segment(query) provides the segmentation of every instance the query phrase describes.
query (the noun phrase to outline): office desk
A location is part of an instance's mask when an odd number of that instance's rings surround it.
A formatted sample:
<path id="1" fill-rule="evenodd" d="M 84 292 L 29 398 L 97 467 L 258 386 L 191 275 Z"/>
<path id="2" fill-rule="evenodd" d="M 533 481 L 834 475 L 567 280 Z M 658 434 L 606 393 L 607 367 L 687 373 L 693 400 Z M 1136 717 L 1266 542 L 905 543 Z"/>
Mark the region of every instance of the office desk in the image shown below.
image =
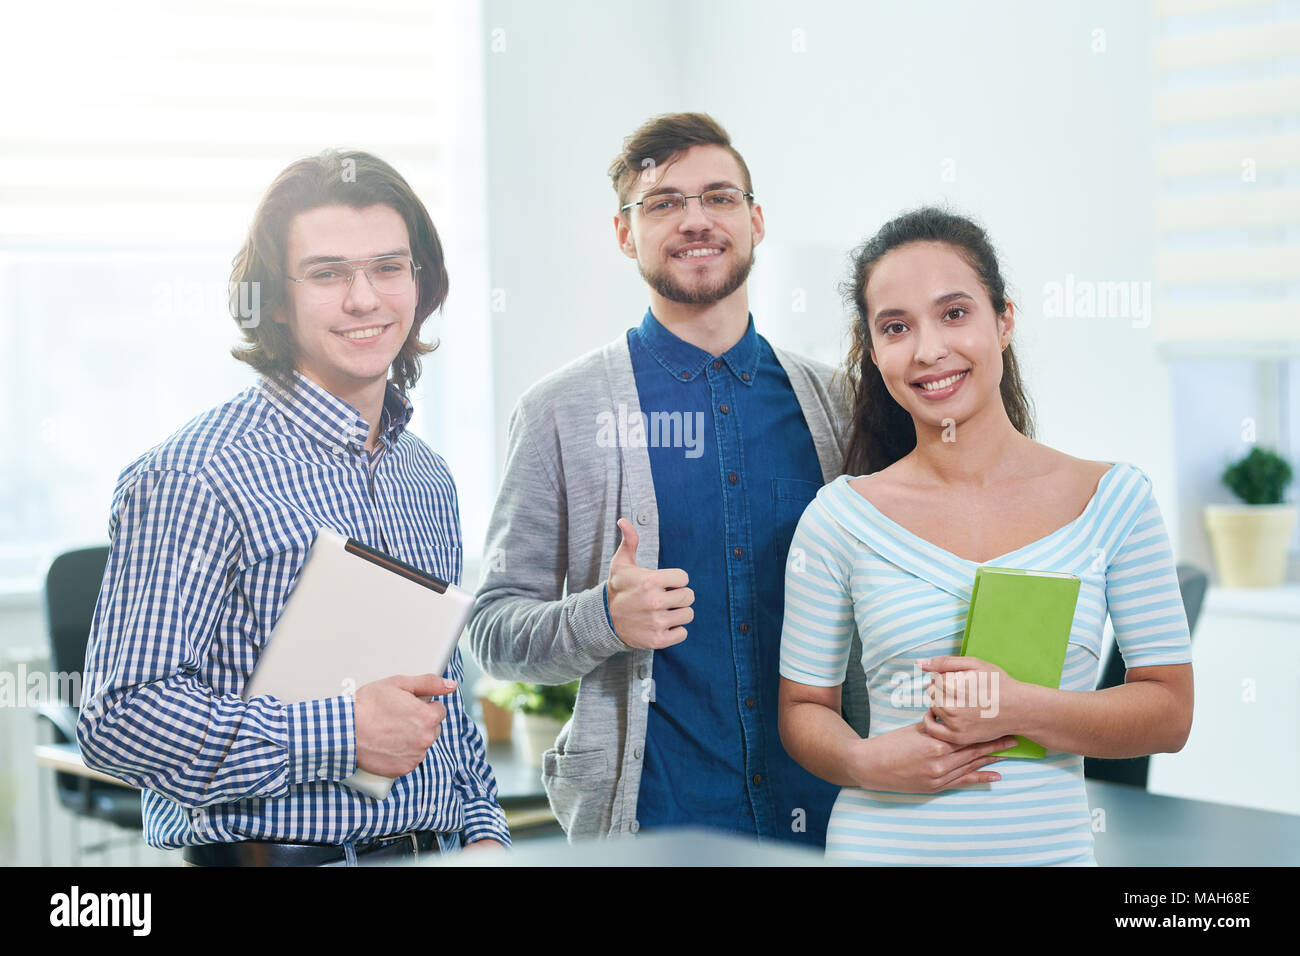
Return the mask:
<path id="1" fill-rule="evenodd" d="M 518 803 L 541 801 L 546 803 L 546 795 L 541 780 L 541 769 L 518 759 L 511 742 L 488 744 L 486 752 L 488 761 L 491 766 L 497 781 L 499 799 L 503 807 L 509 802 Z"/>
<path id="2" fill-rule="evenodd" d="M 120 786 L 130 786 L 120 780 L 86 766 L 76 744 L 38 744 L 33 748 L 37 765 L 51 768 L 56 771 L 70 774 Z"/>
<path id="3" fill-rule="evenodd" d="M 498 787 L 498 801 L 505 812 L 513 840 L 542 838 L 562 835 L 562 831 L 551 810 L 541 779 L 541 769 L 519 759 L 510 742 L 488 744 L 487 757 L 496 778 Z"/>
<path id="4" fill-rule="evenodd" d="M 1092 780 L 1087 781 L 1089 803 L 1094 811 L 1094 827 L 1102 822 L 1095 811 L 1103 809 L 1105 830 L 1095 833 L 1095 854 L 1100 866 L 1300 866 L 1300 815 L 1273 812 L 1152 794 L 1138 787 Z"/>
<path id="5" fill-rule="evenodd" d="M 1085 783 L 1095 822 L 1095 855 L 1100 866 L 1300 866 L 1300 815 L 1283 814 L 1157 795 L 1126 785 L 1090 780 Z M 531 840 L 505 854 L 469 854 L 432 865 L 689 866 L 822 865 L 822 853 L 781 844 L 763 843 L 704 831 L 687 830 L 605 841 L 592 841 L 571 845 L 560 835 Z M 554 825 L 540 781 L 540 770 L 516 760 L 509 744 L 489 746 L 488 755 L 498 779 L 499 797 L 512 829 Z M 116 783 L 121 782 L 85 766 L 75 744 L 49 744 L 35 747 L 36 762 L 52 769 Z"/>
<path id="6" fill-rule="evenodd" d="M 1095 832 L 1095 853 L 1099 866 L 1300 866 L 1300 816 L 1248 809 L 1150 794 L 1138 788 L 1101 781 L 1086 781 L 1090 805 L 1094 810 L 1094 826 L 1105 826 Z M 427 860 L 415 865 L 490 866 L 817 866 L 825 864 L 821 852 L 696 829 L 650 833 L 636 837 L 568 844 L 562 837 L 536 840 L 502 854 L 483 851 L 442 859 Z"/>

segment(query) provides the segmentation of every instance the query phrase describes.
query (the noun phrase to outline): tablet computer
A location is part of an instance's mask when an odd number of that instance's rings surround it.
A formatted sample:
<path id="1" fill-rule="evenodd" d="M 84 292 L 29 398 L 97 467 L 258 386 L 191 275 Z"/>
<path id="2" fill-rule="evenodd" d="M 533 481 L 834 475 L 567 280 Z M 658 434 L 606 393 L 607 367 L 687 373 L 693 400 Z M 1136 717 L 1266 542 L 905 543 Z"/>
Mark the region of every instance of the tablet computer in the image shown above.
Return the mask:
<path id="1" fill-rule="evenodd" d="M 363 684 L 396 675 L 443 674 L 473 610 L 471 593 L 325 527 L 319 531 L 241 697 L 268 695 L 290 703 L 355 693 Z M 342 783 L 378 799 L 386 798 L 394 781 L 360 770 Z"/>

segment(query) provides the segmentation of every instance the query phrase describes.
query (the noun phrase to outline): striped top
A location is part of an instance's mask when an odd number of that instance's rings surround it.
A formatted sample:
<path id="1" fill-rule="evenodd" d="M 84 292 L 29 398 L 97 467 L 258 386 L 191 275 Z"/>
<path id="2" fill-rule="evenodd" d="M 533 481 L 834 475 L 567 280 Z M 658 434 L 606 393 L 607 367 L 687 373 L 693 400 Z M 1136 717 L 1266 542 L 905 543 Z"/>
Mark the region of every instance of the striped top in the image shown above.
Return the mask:
<path id="1" fill-rule="evenodd" d="M 868 685 L 872 737 L 921 721 L 927 708 L 921 658 L 959 654 L 977 565 L 913 534 L 881 513 L 841 477 L 824 487 L 802 516 L 788 558 L 780 672 L 787 679 L 814 686 L 835 686 L 845 679 L 854 628 L 862 637 L 861 677 Z M 1001 780 L 924 795 L 843 788 L 833 811 L 827 845 L 828 858 L 876 864 L 1095 864 L 1090 811 L 1086 800 L 1082 756 L 1049 750 L 1043 759 L 1005 758 L 987 768 L 1001 773 Z M 989 561 L 985 565 L 1076 574 L 1082 579 L 1060 689 L 1085 692 L 1096 688 L 1105 621 L 1108 613 L 1127 668 L 1190 663 L 1190 638 L 1166 530 L 1145 472 L 1122 462 L 1104 473 L 1090 502 L 1077 518 L 1041 539 Z"/>
<path id="2" fill-rule="evenodd" d="M 376 800 L 338 783 L 356 770 L 353 700 L 348 694 L 289 705 L 271 696 L 240 697 L 319 529 L 326 526 L 452 583 L 460 581 L 462 551 L 455 485 L 443 459 L 406 429 L 412 405 L 394 386 L 388 386 L 376 450 L 364 451 L 369 426 L 352 407 L 300 375 L 292 397 L 267 380 L 197 418 L 128 467 L 118 481 L 110 521 L 111 552 L 91 628 L 77 737 L 86 763 L 143 789 L 144 839 L 164 848 L 252 839 L 337 845 L 418 830 L 463 831 L 466 843 L 488 837 L 508 845 L 509 835 L 481 738 L 458 692 L 440 699 L 448 708 L 439 737 L 418 768 L 396 781 L 386 800 Z M 462 660 L 456 651 L 445 675 L 462 681 Z"/>

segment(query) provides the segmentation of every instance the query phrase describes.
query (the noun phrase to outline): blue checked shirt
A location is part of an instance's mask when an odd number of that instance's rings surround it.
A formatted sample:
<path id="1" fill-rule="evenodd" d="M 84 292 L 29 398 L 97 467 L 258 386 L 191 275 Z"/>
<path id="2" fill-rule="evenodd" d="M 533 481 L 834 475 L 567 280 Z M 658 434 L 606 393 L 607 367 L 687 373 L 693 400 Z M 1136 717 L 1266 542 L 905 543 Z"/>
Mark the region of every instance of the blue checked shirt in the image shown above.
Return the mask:
<path id="1" fill-rule="evenodd" d="M 416 830 L 462 831 L 465 843 L 488 837 L 508 845 L 509 835 L 481 738 L 458 693 L 440 699 L 448 706 L 440 736 L 417 769 L 396 781 L 387 799 L 379 802 L 338 783 L 356 770 L 353 700 L 348 694 L 290 705 L 268 696 L 239 698 L 320 527 L 329 527 L 452 583 L 460 582 L 462 555 L 456 488 L 444 460 L 406 429 L 413 406 L 393 385 L 387 389 L 377 449 L 363 450 L 368 428 L 355 409 L 299 375 L 293 397 L 267 379 L 194 420 L 129 466 L 118 481 L 110 519 L 111 553 L 92 623 L 78 736 L 85 763 L 143 789 L 144 836 L 149 845 L 166 848 L 251 839 L 307 843 L 352 843 Z M 463 680 L 462 660 L 457 650 L 444 676 Z"/>

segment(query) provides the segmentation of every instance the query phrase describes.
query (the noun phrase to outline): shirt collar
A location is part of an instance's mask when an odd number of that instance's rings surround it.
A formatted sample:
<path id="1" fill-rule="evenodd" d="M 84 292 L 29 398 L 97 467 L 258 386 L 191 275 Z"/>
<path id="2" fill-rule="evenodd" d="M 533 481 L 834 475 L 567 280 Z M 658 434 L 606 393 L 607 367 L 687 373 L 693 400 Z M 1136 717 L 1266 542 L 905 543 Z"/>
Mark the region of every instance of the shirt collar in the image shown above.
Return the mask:
<path id="1" fill-rule="evenodd" d="M 332 394 L 295 370 L 295 391 L 291 394 L 271 378 L 263 377 L 260 384 L 264 396 L 294 426 L 315 440 L 331 447 L 363 447 L 369 432 L 369 427 L 357 409 Z M 391 381 L 386 387 L 379 432 L 379 441 L 387 446 L 396 442 L 408 424 L 413 412 L 413 404 Z"/>
<path id="2" fill-rule="evenodd" d="M 678 337 L 662 325 L 648 309 L 637 331 L 644 346 L 662 367 L 677 381 L 691 381 L 713 361 L 723 361 L 742 384 L 753 385 L 756 373 L 759 353 L 757 336 L 751 313 L 748 317 L 746 331 L 739 341 L 720 357 L 715 357 L 708 352 Z"/>

